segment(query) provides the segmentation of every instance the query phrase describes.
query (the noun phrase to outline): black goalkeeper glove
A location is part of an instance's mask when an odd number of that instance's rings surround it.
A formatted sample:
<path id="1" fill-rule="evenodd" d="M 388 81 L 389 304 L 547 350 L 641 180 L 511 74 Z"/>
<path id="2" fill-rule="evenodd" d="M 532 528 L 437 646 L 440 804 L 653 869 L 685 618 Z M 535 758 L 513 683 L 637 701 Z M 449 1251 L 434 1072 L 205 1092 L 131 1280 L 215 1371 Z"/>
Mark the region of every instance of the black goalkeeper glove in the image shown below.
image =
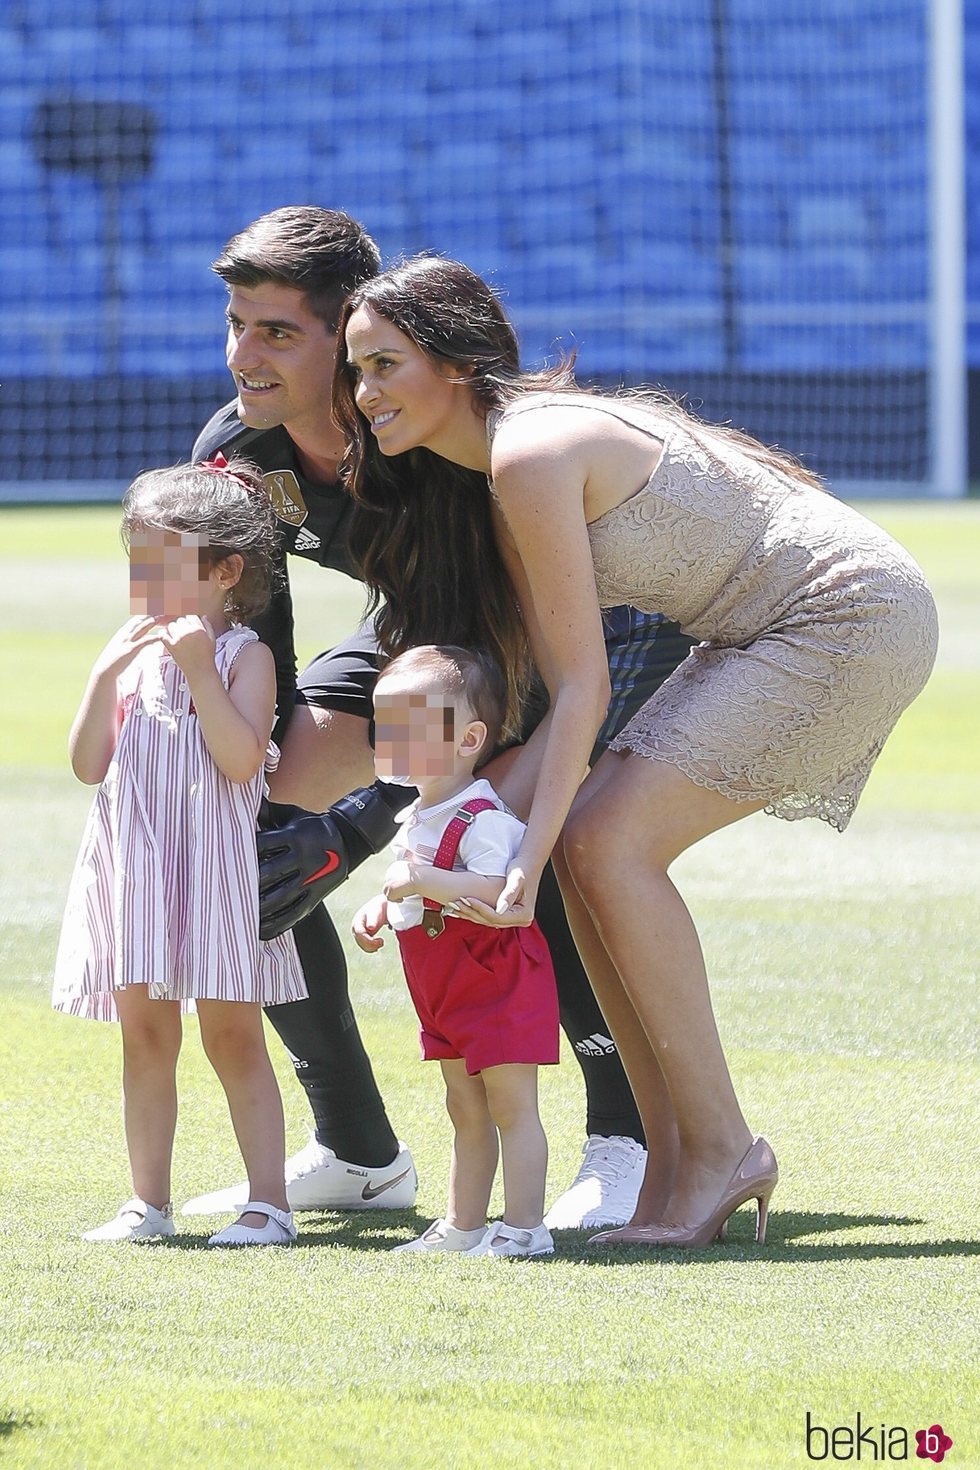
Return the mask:
<path id="1" fill-rule="evenodd" d="M 258 833 L 260 938 L 269 940 L 287 931 L 304 918 L 359 865 L 390 842 L 397 827 L 392 803 L 401 808 L 413 798 L 403 787 L 398 791 L 376 786 L 358 789 L 342 798 L 323 814 L 313 814 L 296 807 L 264 804 Z"/>

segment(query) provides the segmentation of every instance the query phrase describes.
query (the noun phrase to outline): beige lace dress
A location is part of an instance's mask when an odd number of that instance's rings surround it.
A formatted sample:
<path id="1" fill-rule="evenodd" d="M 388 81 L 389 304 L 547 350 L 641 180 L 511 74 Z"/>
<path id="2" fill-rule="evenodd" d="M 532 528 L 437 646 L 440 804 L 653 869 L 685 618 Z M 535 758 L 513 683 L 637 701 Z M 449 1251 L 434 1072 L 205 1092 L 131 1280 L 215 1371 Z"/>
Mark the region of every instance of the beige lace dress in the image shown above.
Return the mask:
<path id="1" fill-rule="evenodd" d="M 936 608 L 920 568 L 898 543 L 858 512 L 830 495 L 749 458 L 743 451 L 640 401 L 534 393 L 506 407 L 505 416 L 552 404 L 575 405 L 629 422 L 663 444 L 662 456 L 645 486 L 589 526 L 598 598 L 602 608 L 628 603 L 642 611 L 662 613 L 700 643 L 627 724 L 609 748 L 671 763 L 693 781 L 737 800 L 763 801 L 771 814 L 791 820 L 814 815 L 844 830 L 875 760 L 898 717 L 923 687 L 934 662 L 938 636 Z M 487 425 L 491 439 L 503 415 L 498 411 Z"/>

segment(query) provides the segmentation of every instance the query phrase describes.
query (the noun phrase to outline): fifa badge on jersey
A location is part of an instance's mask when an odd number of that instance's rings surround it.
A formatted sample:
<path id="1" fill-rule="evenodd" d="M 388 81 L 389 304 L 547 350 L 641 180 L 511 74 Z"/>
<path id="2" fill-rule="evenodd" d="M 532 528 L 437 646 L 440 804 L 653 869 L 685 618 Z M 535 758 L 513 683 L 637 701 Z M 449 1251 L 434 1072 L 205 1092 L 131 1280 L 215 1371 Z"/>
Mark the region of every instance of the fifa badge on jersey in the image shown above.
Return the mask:
<path id="1" fill-rule="evenodd" d="M 298 527 L 307 519 L 308 511 L 296 475 L 292 470 L 279 470 L 265 473 L 262 479 L 276 515 L 280 520 Z"/>

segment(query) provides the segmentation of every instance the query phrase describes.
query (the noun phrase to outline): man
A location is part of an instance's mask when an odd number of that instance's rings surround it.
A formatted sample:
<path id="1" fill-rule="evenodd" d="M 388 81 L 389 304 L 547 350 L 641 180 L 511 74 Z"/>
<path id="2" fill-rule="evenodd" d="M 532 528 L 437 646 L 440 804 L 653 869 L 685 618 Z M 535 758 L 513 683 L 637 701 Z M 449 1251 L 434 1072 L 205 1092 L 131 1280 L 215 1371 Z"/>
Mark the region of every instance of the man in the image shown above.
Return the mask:
<path id="1" fill-rule="evenodd" d="M 237 396 L 209 422 L 194 447 L 194 459 L 239 452 L 258 463 L 281 524 L 284 568 L 287 552 L 356 577 L 345 546 L 352 505 L 336 475 L 344 444 L 329 411 L 339 309 L 346 293 L 381 269 L 378 249 L 357 222 L 341 212 L 293 206 L 262 216 L 229 242 L 213 266 L 229 289 L 227 357 Z M 343 953 L 327 911 L 320 903 L 294 929 L 309 991 L 310 1001 L 268 1009 L 269 1018 L 292 1056 L 314 1113 L 315 1132 L 309 1146 L 287 1162 L 287 1193 L 292 1209 L 405 1207 L 415 1198 L 415 1175 L 410 1154 L 391 1129 L 350 1007 Z M 266 618 L 255 626 L 276 654 L 281 764 L 271 781 L 272 798 L 339 821 L 342 836 L 298 859 L 287 832 L 283 839 L 295 872 L 291 895 L 329 884 L 387 841 L 406 796 L 379 783 L 345 798 L 345 794 L 372 781 L 370 734 L 377 651 L 370 623 L 312 662 L 297 680 L 291 602 L 286 579 Z M 585 1076 L 588 1105 L 587 1139 L 580 1174 L 545 1217 L 551 1228 L 589 1227 L 629 1220 L 642 1177 L 646 1155 L 640 1122 L 624 1072 L 576 952 L 553 876 L 539 893 L 537 916 L 551 947 L 558 981 L 562 1023 Z M 599 742 L 607 741 L 685 656 L 691 644 L 672 626 L 623 608 L 610 615 L 606 629 L 614 698 Z M 189 1202 L 190 1213 L 230 1207 L 245 1188 L 241 1186 Z"/>

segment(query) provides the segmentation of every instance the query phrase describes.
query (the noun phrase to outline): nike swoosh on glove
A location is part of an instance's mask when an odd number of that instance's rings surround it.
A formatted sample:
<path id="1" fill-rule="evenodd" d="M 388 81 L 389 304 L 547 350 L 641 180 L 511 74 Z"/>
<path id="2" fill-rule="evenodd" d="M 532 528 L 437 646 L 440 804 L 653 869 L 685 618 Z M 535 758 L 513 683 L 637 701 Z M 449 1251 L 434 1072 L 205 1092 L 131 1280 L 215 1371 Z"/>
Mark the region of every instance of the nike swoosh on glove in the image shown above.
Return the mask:
<path id="1" fill-rule="evenodd" d="M 257 839 L 259 866 L 259 894 L 260 938 L 269 940 L 287 931 L 306 916 L 364 860 L 387 845 L 398 828 L 390 809 L 373 788 L 362 788 L 344 797 L 323 814 L 308 813 L 299 808 L 264 804 Z"/>

